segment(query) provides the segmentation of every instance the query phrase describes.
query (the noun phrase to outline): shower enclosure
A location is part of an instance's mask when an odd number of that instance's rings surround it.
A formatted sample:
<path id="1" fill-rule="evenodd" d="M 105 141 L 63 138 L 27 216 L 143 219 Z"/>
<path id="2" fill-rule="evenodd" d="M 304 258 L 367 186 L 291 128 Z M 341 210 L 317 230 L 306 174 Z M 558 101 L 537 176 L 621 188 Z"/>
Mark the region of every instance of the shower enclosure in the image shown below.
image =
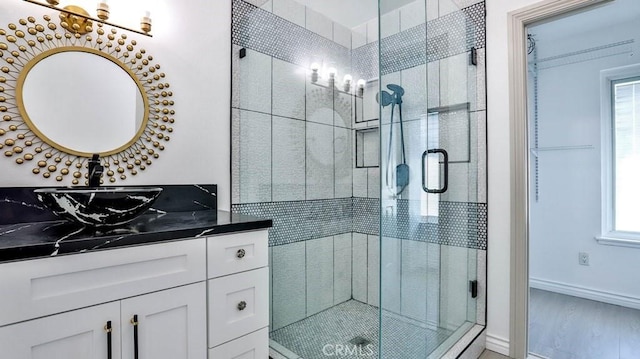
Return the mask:
<path id="1" fill-rule="evenodd" d="M 482 334 L 485 322 L 486 272 L 486 110 L 484 74 L 484 2 L 471 0 L 372 1 L 369 8 L 348 8 L 352 3 L 304 0 L 233 0 L 232 55 L 232 211 L 274 219 L 270 235 L 271 302 L 270 330 L 272 357 L 307 359 L 333 357 L 426 358 L 455 357 L 464 350 L 471 358 L 483 350 Z"/>

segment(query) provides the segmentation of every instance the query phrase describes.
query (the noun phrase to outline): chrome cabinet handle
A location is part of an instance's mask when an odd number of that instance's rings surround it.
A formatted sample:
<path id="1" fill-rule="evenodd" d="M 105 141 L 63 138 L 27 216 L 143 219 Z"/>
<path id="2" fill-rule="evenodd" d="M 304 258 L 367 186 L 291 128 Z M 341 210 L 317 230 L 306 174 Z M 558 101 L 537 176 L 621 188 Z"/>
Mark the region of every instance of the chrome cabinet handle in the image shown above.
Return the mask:
<path id="1" fill-rule="evenodd" d="M 247 303 L 244 301 L 242 301 L 237 304 L 237 309 L 240 311 L 244 310 L 247 306 Z"/>
<path id="2" fill-rule="evenodd" d="M 246 251 L 243 249 L 239 249 L 236 254 L 236 257 L 240 259 L 241 259 L 246 256 Z"/>

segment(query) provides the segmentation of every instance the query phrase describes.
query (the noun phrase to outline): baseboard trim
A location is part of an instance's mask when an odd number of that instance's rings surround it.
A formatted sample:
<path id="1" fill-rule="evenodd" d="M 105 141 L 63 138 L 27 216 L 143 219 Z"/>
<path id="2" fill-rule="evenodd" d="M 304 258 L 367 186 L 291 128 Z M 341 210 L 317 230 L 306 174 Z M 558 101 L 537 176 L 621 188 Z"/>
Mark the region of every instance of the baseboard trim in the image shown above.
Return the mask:
<path id="1" fill-rule="evenodd" d="M 486 349 L 509 357 L 509 348 L 510 344 L 508 340 L 504 338 L 500 337 L 487 333 L 486 338 Z"/>
<path id="2" fill-rule="evenodd" d="M 606 292 L 584 287 L 553 281 L 531 278 L 529 282 L 530 287 L 534 288 L 558 293 L 597 301 L 626 307 L 636 309 L 640 309 L 640 298 L 631 297 L 615 293 Z"/>

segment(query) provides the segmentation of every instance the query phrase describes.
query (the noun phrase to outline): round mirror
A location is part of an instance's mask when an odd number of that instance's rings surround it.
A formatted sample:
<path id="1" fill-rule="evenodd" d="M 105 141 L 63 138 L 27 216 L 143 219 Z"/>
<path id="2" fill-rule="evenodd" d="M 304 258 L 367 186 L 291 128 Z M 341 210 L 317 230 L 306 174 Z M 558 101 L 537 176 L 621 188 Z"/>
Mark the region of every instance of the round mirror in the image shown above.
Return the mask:
<path id="1" fill-rule="evenodd" d="M 63 47 L 44 52 L 32 60 L 24 70 L 22 88 L 18 92 L 18 105 L 22 107 L 24 120 L 39 137 L 50 145 L 62 151 L 80 156 L 89 157 L 94 153 L 104 156 L 119 152 L 136 141 L 145 128 L 148 117 L 148 103 L 142 93 L 142 86 L 134 74 L 120 62 L 99 51 L 89 48 L 67 48 Z"/>
<path id="2" fill-rule="evenodd" d="M 31 173 L 47 179 L 54 179 L 61 184 L 78 185 L 88 184 L 88 159 L 97 153 L 104 169 L 100 182 L 112 184 L 140 174 L 157 160 L 174 133 L 175 116 L 173 92 L 161 67 L 145 49 L 139 47 L 137 40 L 128 38 L 127 34 L 119 34 L 115 28 L 105 28 L 101 22 L 85 34 L 69 32 L 59 28 L 52 17 L 43 15 L 44 23 L 31 16 L 8 25 L 9 31 L 0 27 L 0 33 L 7 42 L 0 41 L 0 148 L 3 157 L 30 169 Z"/>

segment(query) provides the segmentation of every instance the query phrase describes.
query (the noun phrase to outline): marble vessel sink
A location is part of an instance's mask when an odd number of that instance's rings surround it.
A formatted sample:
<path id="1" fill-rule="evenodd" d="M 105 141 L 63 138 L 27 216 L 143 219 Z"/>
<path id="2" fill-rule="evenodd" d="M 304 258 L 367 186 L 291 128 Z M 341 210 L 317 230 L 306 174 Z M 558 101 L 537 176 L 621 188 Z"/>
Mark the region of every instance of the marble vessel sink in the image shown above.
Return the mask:
<path id="1" fill-rule="evenodd" d="M 56 215 L 88 226 L 99 227 L 110 227 L 124 224 L 136 218 L 148 209 L 162 192 L 162 188 L 156 187 L 71 187 L 67 188 L 46 188 L 33 190 L 38 199 Z"/>

